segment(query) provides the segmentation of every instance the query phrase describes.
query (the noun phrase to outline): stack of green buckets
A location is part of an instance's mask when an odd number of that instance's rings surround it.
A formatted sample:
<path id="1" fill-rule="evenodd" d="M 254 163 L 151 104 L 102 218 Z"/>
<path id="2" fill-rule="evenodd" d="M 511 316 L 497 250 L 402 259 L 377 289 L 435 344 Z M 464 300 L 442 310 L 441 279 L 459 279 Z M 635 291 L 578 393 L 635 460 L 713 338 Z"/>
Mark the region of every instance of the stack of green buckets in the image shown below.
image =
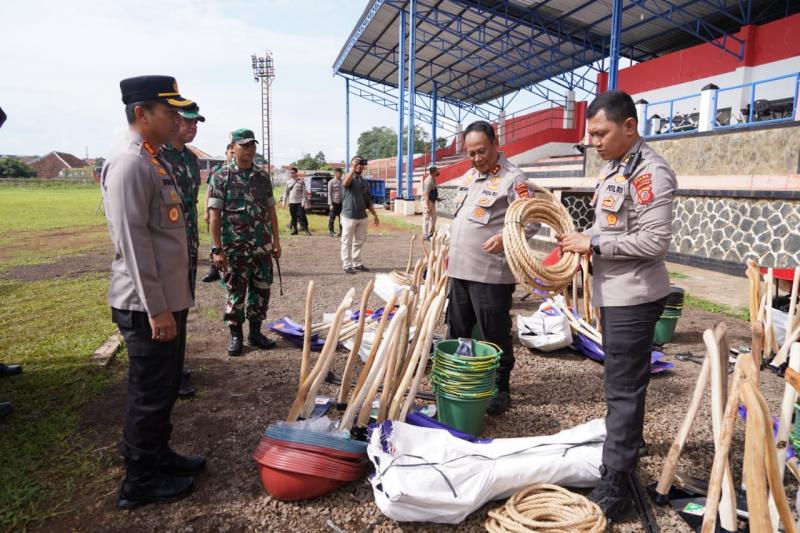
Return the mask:
<path id="1" fill-rule="evenodd" d="M 673 287 L 669 296 L 668 296 L 665 308 L 661 316 L 656 325 L 653 342 L 656 345 L 662 345 L 672 341 L 678 320 L 682 313 L 684 303 L 685 293 L 684 289 L 677 287 Z"/>
<path id="2" fill-rule="evenodd" d="M 495 381 L 497 369 L 502 351 L 497 346 L 487 342 L 472 340 L 472 356 L 457 355 L 459 342 L 456 338 L 436 342 L 431 377 L 437 399 L 437 411 L 439 420 L 459 430 L 476 436 L 480 434 L 483 428 L 485 415 L 489 402 L 496 392 Z"/>

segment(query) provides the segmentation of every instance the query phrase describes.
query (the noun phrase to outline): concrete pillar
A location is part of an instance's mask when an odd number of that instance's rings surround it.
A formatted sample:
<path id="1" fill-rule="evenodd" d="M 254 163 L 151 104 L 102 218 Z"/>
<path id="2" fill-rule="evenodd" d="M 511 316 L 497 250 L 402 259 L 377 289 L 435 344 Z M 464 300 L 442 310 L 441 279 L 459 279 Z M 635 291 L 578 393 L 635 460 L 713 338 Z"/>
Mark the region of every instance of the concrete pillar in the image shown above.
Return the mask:
<path id="1" fill-rule="evenodd" d="M 565 129 L 570 129 L 574 128 L 575 122 L 575 92 L 572 90 L 568 91 L 566 96 L 562 127 Z"/>
<path id="2" fill-rule="evenodd" d="M 506 124 L 506 114 L 504 110 L 501 110 L 498 116 L 498 125 L 497 132 L 500 146 L 505 145 L 507 141 Z"/>
<path id="3" fill-rule="evenodd" d="M 638 129 L 639 135 L 643 137 L 649 135 L 649 130 L 647 120 L 648 120 L 646 115 L 648 103 L 645 99 L 641 99 L 635 102 L 637 115 Z"/>
<path id="4" fill-rule="evenodd" d="M 701 132 L 713 130 L 716 114 L 716 98 L 719 87 L 713 84 L 709 84 L 701 88 L 699 116 L 698 131 Z"/>
<path id="5" fill-rule="evenodd" d="M 463 128 L 460 122 L 457 124 L 456 139 L 456 153 L 461 155 L 463 148 Z"/>

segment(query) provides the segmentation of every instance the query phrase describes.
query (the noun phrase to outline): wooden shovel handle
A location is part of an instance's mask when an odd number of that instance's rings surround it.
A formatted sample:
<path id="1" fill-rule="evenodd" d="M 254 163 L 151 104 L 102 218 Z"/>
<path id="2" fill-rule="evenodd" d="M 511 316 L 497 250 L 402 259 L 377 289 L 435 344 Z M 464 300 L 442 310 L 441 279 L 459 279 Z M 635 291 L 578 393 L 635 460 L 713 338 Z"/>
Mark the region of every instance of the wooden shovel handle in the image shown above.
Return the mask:
<path id="1" fill-rule="evenodd" d="M 304 325 L 304 339 L 298 387 L 302 386 L 302 384 L 307 377 L 311 347 L 312 307 L 315 284 L 314 280 L 309 280 L 305 302 Z"/>
<path id="2" fill-rule="evenodd" d="M 360 350 L 366 319 L 366 312 L 369 298 L 373 292 L 374 286 L 374 281 L 372 278 L 363 292 L 359 310 L 359 317 L 358 324 L 353 345 L 348 357 L 343 375 L 342 382 L 338 398 L 339 403 L 345 402 L 349 393 L 356 359 Z"/>

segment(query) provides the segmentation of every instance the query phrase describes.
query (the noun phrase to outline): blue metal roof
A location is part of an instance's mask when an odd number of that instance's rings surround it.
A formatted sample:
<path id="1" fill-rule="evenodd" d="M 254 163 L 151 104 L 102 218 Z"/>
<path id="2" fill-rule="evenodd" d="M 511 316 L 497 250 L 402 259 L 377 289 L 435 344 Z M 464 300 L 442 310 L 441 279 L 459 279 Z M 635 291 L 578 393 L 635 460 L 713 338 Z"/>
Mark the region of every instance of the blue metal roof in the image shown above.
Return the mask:
<path id="1" fill-rule="evenodd" d="M 439 101 L 476 106 L 508 97 L 522 89 L 528 89 L 549 100 L 552 91 L 564 93 L 570 89 L 596 93 L 595 73 L 603 70 L 608 56 L 611 27 L 611 0 L 416 0 L 416 56 L 415 80 L 417 93 L 431 94 L 435 83 Z M 742 57 L 744 43 L 732 34 L 743 25 L 768 21 L 800 11 L 800 3 L 795 0 L 623 0 L 620 55 L 635 61 L 642 61 L 703 42 L 713 42 L 723 52 Z M 399 11 L 407 8 L 409 0 L 370 0 L 333 66 L 334 74 L 342 75 L 371 86 L 398 87 Z"/>

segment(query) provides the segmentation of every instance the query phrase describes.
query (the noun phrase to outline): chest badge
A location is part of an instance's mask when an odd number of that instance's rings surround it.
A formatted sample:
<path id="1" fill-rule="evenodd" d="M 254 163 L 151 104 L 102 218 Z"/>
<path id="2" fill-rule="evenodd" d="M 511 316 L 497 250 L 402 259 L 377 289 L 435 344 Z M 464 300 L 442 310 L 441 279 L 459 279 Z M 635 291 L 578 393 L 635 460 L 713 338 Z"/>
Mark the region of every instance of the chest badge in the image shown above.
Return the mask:
<path id="1" fill-rule="evenodd" d="M 178 221 L 180 214 L 179 209 L 176 207 L 172 207 L 168 212 L 168 216 L 170 221 L 174 223 Z"/>
<path id="2" fill-rule="evenodd" d="M 605 196 L 602 201 L 602 206 L 608 208 L 609 208 L 613 207 L 616 202 L 616 200 L 614 196 Z"/>
<path id="3" fill-rule="evenodd" d="M 609 226 L 613 226 L 617 224 L 618 220 L 618 218 L 616 214 L 612 213 L 607 215 L 607 222 Z"/>
<path id="4" fill-rule="evenodd" d="M 625 182 L 627 178 L 623 175 L 619 175 L 614 178 L 615 182 L 619 183 L 623 183 Z"/>
<path id="5" fill-rule="evenodd" d="M 473 216 L 476 218 L 481 218 L 485 216 L 485 209 L 481 207 L 476 207 L 473 212 Z"/>

